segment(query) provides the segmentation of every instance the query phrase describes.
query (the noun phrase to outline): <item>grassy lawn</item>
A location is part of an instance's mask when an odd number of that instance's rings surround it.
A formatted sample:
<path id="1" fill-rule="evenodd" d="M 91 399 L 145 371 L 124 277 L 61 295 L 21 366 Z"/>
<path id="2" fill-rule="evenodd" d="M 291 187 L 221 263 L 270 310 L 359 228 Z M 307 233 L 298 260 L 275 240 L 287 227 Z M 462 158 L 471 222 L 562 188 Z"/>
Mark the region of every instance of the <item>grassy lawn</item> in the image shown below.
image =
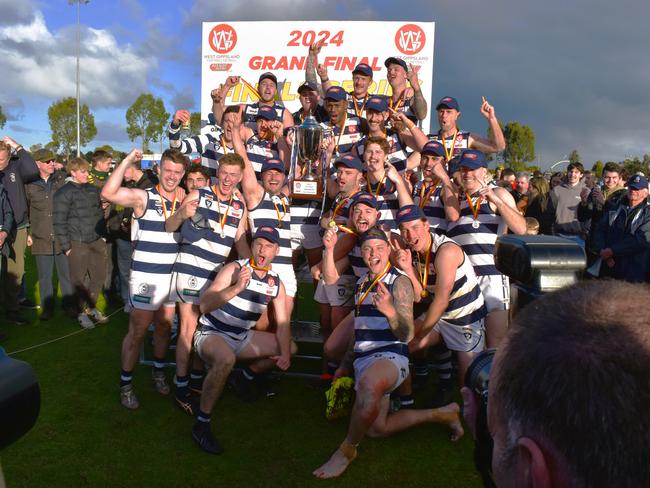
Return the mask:
<path id="1" fill-rule="evenodd" d="M 136 367 L 134 384 L 142 406 L 136 411 L 128 411 L 119 404 L 118 384 L 120 343 L 127 327 L 127 315 L 120 311 L 111 316 L 109 324 L 78 333 L 46 345 L 13 355 L 33 365 L 40 382 L 42 399 L 40 416 L 34 428 L 25 436 L 2 452 L 0 457 L 8 487 L 72 486 L 324 486 L 389 486 L 464 487 L 481 486 L 472 464 L 472 443 L 467 435 L 457 444 L 449 443 L 447 429 L 433 424 L 413 429 L 386 439 L 366 439 L 360 446 L 358 459 L 339 480 L 326 482 L 313 479 L 310 472 L 325 461 L 345 436 L 348 418 L 330 422 L 324 419 L 324 391 L 312 380 L 281 377 L 277 386 L 280 394 L 274 399 L 261 399 L 251 404 L 243 403 L 228 389 L 218 403 L 213 414 L 213 430 L 227 451 L 222 456 L 212 456 L 200 450 L 189 437 L 193 420 L 174 406 L 171 399 L 158 395 L 151 384 L 149 367 Z M 7 326 L 10 337 L 0 345 L 9 353 L 78 331 L 78 325 L 58 312 L 54 320 L 38 323 L 35 312 L 30 312 L 33 323 L 25 327 Z M 299 305 L 300 318 L 311 318 L 317 313 L 311 301 Z M 28 273 L 29 291 L 34 289 L 35 271 L 32 265 Z"/>

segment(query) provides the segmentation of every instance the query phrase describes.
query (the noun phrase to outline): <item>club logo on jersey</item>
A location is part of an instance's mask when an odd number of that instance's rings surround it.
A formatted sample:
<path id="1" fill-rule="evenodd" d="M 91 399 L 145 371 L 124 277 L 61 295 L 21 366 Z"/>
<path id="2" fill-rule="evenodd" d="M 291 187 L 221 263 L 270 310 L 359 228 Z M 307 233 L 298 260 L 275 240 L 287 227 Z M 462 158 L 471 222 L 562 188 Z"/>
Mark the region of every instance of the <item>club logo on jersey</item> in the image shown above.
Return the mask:
<path id="1" fill-rule="evenodd" d="M 268 282 L 267 281 L 269 288 L 271 288 L 275 286 L 275 281 L 274 277 L 269 277 Z"/>
<path id="2" fill-rule="evenodd" d="M 395 35 L 395 45 L 400 52 L 406 55 L 412 55 L 416 54 L 422 50 L 426 41 L 426 37 L 424 31 L 418 26 L 414 24 L 406 24 L 397 31 Z"/>
<path id="3" fill-rule="evenodd" d="M 138 285 L 138 293 L 141 295 L 145 295 L 148 293 L 149 289 L 149 285 L 145 283 L 142 283 Z"/>
<path id="4" fill-rule="evenodd" d="M 155 201 L 154 204 L 156 212 L 161 216 L 163 215 L 162 201 Z"/>
<path id="5" fill-rule="evenodd" d="M 235 30 L 228 24 L 219 24 L 211 30 L 208 36 L 208 41 L 211 48 L 216 52 L 220 54 L 226 54 L 233 50 L 237 42 L 237 35 Z"/>
<path id="6" fill-rule="evenodd" d="M 212 198 L 206 198 L 205 201 L 205 207 L 209 209 L 211 207 L 213 200 Z"/>

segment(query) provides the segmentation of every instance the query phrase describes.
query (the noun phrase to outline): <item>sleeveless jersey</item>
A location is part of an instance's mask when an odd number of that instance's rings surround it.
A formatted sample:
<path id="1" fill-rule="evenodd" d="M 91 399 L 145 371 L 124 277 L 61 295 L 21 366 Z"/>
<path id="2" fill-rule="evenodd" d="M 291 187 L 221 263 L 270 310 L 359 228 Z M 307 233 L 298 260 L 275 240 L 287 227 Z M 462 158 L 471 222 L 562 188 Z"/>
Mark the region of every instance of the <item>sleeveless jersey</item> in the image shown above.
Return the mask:
<path id="1" fill-rule="evenodd" d="M 359 279 L 366 275 L 368 271 L 368 269 L 362 257 L 361 252 L 361 248 L 357 242 L 351 251 L 348 257 L 350 265 L 352 269 L 354 275 Z"/>
<path id="2" fill-rule="evenodd" d="M 362 136 L 361 131 L 361 118 L 347 116 L 344 125 L 342 134 L 339 126 L 323 125 L 328 130 L 334 131 L 333 132 L 332 136 L 337 144 L 332 160 L 333 163 L 337 153 L 340 155 L 350 152 L 354 144 L 360 140 Z"/>
<path id="3" fill-rule="evenodd" d="M 460 219 L 455 222 L 447 222 L 447 235 L 460 245 L 472 264 L 477 276 L 494 275 L 501 275 L 495 265 L 493 252 L 495 243 L 498 236 L 506 233 L 507 227 L 503 218 L 493 212 L 487 201 L 482 201 L 477 218 L 480 225 L 477 229 L 473 228 L 474 217 L 471 209 L 464 194 L 460 198 Z"/>
<path id="4" fill-rule="evenodd" d="M 358 280 L 355 289 L 355 302 L 356 306 L 354 319 L 355 337 L 354 350 L 355 358 L 361 357 L 380 352 L 391 352 L 408 357 L 408 348 L 407 343 L 400 341 L 394 334 L 386 318 L 373 304 L 376 286 L 363 298 L 363 295 L 372 282 L 367 274 Z M 405 275 L 392 265 L 386 274 L 381 280 L 386 286 L 388 290 L 392 295 L 394 281 L 400 276 Z"/>
<path id="5" fill-rule="evenodd" d="M 279 159 L 277 143 L 263 140 L 261 140 L 256 132 L 245 142 L 247 156 L 251 163 L 258 181 L 261 181 L 261 168 L 266 159 L 274 158 Z"/>
<path id="6" fill-rule="evenodd" d="M 464 131 L 458 131 L 455 141 L 453 135 L 444 139 L 444 144 L 448 151 L 450 150 L 453 144 L 454 144 L 452 157 L 456 157 L 460 155 L 462 151 L 469 148 L 469 142 L 470 132 Z M 430 136 L 430 140 L 435 140 L 443 143 L 441 135 L 439 130 L 437 133 Z"/>
<path id="7" fill-rule="evenodd" d="M 167 217 L 171 216 L 180 206 L 179 200 L 172 209 L 173 202 L 162 197 L 155 187 L 146 190 L 147 196 L 146 210 L 141 217 L 134 217 L 131 226 L 131 240 L 133 244 L 133 254 L 130 270 L 154 274 L 170 274 L 179 250 L 180 236 L 178 232 L 169 233 L 165 231 L 165 212 L 163 204 L 167 210 Z"/>
<path id="8" fill-rule="evenodd" d="M 386 159 L 395 167 L 398 172 L 403 173 L 407 167 L 407 160 L 411 152 L 407 148 L 406 144 L 403 143 L 399 137 L 398 133 L 391 129 L 387 129 L 386 134 L 386 139 L 390 147 L 389 152 Z M 354 145 L 359 158 L 363 160 L 364 147 L 367 136 L 365 136 Z"/>
<path id="9" fill-rule="evenodd" d="M 442 191 L 442 186 L 437 186 L 431 193 L 429 188 L 423 188 L 424 182 L 421 181 L 416 183 L 413 189 L 412 196 L 414 203 L 422 208 L 429 224 L 431 230 L 438 235 L 445 235 L 447 226 L 447 220 L 444 208 L 444 204 L 441 197 Z"/>
<path id="10" fill-rule="evenodd" d="M 201 316 L 198 320 L 202 331 L 217 331 L 225 334 L 236 340 L 244 339 L 248 330 L 252 329 L 266 309 L 270 301 L 278 296 L 280 287 L 280 276 L 270 269 L 261 279 L 254 270 L 251 274 L 251 279 L 247 288 L 219 308 Z M 250 261 L 246 259 L 236 261 L 240 268 L 249 265 Z"/>
<path id="11" fill-rule="evenodd" d="M 199 204 L 196 212 L 206 219 L 212 230 L 196 242 L 190 242 L 183 239 L 176 263 L 173 269 L 177 273 L 194 277 L 212 280 L 216 274 L 215 269 L 218 265 L 225 262 L 234 244 L 237 231 L 245 210 L 245 203 L 234 196 L 229 206 L 229 199 L 220 202 L 217 196 L 210 186 L 198 190 L 199 194 Z M 222 223 L 224 237 L 221 237 Z"/>
<path id="12" fill-rule="evenodd" d="M 256 208 L 249 209 L 249 218 L 252 235 L 260 227 L 267 226 L 277 229 L 280 237 L 280 243 L 278 255 L 274 259 L 272 265 L 273 270 L 280 273 L 287 272 L 294 273 L 292 265 L 291 234 L 291 216 L 290 211 L 291 209 L 288 197 L 283 194 L 272 196 L 265 191 L 262 199 Z"/>
<path id="13" fill-rule="evenodd" d="M 360 98 L 356 98 L 353 92 L 349 92 L 347 98 L 348 103 L 347 108 L 347 116 L 350 117 L 365 118 L 366 116 L 365 106 L 366 102 L 371 95 L 367 92 L 366 96 Z M 355 104 L 355 98 L 356 100 L 356 107 Z"/>
<path id="14" fill-rule="evenodd" d="M 475 322 L 485 317 L 487 313 L 484 303 L 484 299 L 471 262 L 464 256 L 463 262 L 456 270 L 454 285 L 450 294 L 449 303 L 441 318 L 452 325 L 464 326 Z M 444 244 L 449 242 L 456 243 L 451 239 L 431 233 L 432 245 L 426 288 L 430 295 L 417 305 L 430 305 L 432 298 L 437 277 L 435 273 L 434 264 L 437 251 Z M 422 277 L 424 264 L 422 256 L 418 262 L 416 254 L 413 250 L 413 266 Z"/>
<path id="15" fill-rule="evenodd" d="M 379 213 L 376 224 L 378 226 L 385 224 L 390 229 L 399 231 L 396 221 L 396 217 L 399 210 L 399 202 L 397 190 L 393 182 L 386 177 L 384 177 L 383 181 L 375 184 L 365 183 L 365 191 L 375 196 L 379 206 Z"/>
<path id="16" fill-rule="evenodd" d="M 254 130 L 256 130 L 256 117 L 258 113 L 260 105 L 260 102 L 256 102 L 254 103 L 246 105 L 244 111 L 244 124 Z M 285 107 L 281 104 L 274 100 L 272 107 L 276 112 L 278 120 L 282 121 Z"/>

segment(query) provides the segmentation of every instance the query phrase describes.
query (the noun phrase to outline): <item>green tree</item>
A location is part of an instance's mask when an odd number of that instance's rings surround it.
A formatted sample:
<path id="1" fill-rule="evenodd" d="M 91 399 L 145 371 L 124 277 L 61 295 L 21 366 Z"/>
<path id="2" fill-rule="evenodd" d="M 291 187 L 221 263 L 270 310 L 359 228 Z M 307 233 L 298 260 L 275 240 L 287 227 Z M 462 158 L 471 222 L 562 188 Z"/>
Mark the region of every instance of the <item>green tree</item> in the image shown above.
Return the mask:
<path id="1" fill-rule="evenodd" d="M 2 109 L 1 105 L 0 107 L 0 129 L 3 128 L 6 122 L 6 117 L 3 112 Z"/>
<path id="2" fill-rule="evenodd" d="M 593 171 L 597 178 L 601 178 L 603 170 L 604 164 L 602 161 L 598 160 L 593 165 L 591 170 Z"/>
<path id="3" fill-rule="evenodd" d="M 76 151 L 77 128 L 76 109 L 76 99 L 72 96 L 53 103 L 48 110 L 48 117 L 50 126 L 52 133 L 52 141 L 56 146 L 56 151 L 61 149 L 68 159 L 74 147 Z M 80 145 L 85 146 L 96 136 L 97 132 L 93 115 L 86 104 L 80 105 Z"/>
<path id="4" fill-rule="evenodd" d="M 509 121 L 504 128 L 504 135 L 506 142 L 506 148 L 504 152 L 504 158 L 506 166 L 518 171 L 524 170 L 527 162 L 535 160 L 535 136 L 533 131 L 529 126 L 521 124 L 515 121 Z"/>
<path id="5" fill-rule="evenodd" d="M 43 146 L 41 143 L 37 143 L 32 145 L 29 147 L 29 152 L 32 153 L 38 150 L 43 148 Z"/>
<path id="6" fill-rule="evenodd" d="M 162 99 L 156 98 L 150 94 L 142 94 L 138 98 L 129 108 L 126 113 L 127 131 L 129 138 L 133 141 L 138 137 L 142 139 L 142 148 L 146 153 L 149 149 L 149 143 L 161 140 L 165 133 L 164 128 L 170 116 L 166 111 Z"/>
<path id="7" fill-rule="evenodd" d="M 197 135 L 200 133 L 201 125 L 201 113 L 199 112 L 193 112 L 191 113 L 190 124 L 190 133 L 193 135 Z"/>
<path id="8" fill-rule="evenodd" d="M 98 151 L 105 151 L 110 153 L 112 154 L 116 151 L 111 147 L 113 146 L 106 144 L 108 145 L 103 145 L 95 148 L 95 152 Z"/>
<path id="9" fill-rule="evenodd" d="M 579 154 L 577 150 L 575 149 L 569 154 L 568 159 L 570 163 L 577 163 L 581 162 L 581 159 Z"/>

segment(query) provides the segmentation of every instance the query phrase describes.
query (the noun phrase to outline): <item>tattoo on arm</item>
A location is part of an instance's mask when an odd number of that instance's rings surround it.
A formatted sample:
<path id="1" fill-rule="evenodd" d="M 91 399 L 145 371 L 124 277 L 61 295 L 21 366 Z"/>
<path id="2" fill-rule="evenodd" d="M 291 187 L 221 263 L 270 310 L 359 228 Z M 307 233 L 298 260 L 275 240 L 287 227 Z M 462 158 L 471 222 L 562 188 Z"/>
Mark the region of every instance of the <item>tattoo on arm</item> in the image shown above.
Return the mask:
<path id="1" fill-rule="evenodd" d="M 412 107 L 417 119 L 422 121 L 426 117 L 428 109 L 426 100 L 421 90 L 417 90 L 419 91 L 414 91 L 413 105 Z"/>
<path id="2" fill-rule="evenodd" d="M 413 287 L 408 277 L 404 276 L 400 276 L 393 284 L 393 302 L 397 315 L 393 318 L 388 320 L 391 328 L 400 341 L 409 342 L 413 337 L 414 332 L 413 313 L 413 304 L 414 298 Z"/>

